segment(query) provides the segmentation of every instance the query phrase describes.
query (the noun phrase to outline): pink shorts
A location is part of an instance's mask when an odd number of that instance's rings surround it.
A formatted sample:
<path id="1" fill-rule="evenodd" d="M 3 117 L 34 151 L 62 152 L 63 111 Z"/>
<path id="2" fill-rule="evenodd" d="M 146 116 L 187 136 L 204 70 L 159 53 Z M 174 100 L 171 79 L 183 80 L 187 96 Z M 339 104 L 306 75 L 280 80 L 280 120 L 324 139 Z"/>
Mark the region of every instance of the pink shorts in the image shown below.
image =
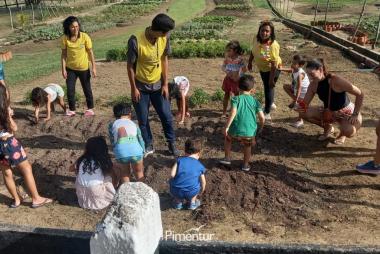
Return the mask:
<path id="1" fill-rule="evenodd" d="M 228 92 L 232 91 L 235 95 L 238 94 L 239 94 L 238 87 L 238 82 L 234 82 L 233 79 L 229 78 L 230 77 L 225 77 L 223 83 L 222 87 L 223 91 Z"/>

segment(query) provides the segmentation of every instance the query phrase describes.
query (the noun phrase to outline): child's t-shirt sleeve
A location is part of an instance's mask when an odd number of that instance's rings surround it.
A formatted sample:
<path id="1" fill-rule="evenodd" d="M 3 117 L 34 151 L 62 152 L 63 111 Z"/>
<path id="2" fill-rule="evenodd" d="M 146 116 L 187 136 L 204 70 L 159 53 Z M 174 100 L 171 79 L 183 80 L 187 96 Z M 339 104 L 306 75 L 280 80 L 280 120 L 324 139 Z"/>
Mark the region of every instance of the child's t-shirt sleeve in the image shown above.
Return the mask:
<path id="1" fill-rule="evenodd" d="M 238 101 L 237 96 L 235 96 L 231 98 L 231 108 L 237 108 Z"/>
<path id="2" fill-rule="evenodd" d="M 145 149 L 145 142 L 144 142 L 142 137 L 140 127 L 139 129 L 138 125 L 136 125 L 137 131 L 137 138 L 140 145 L 143 149 L 143 152 L 144 156 L 146 152 Z"/>
<path id="3" fill-rule="evenodd" d="M 109 125 L 109 135 L 111 144 L 114 149 L 115 144 L 114 141 L 113 130 L 113 126 L 114 122 L 111 122 Z"/>
<path id="4" fill-rule="evenodd" d="M 256 108 L 256 113 L 260 112 L 258 111 L 263 111 L 261 105 L 261 103 L 256 99 L 255 98 Z"/>
<path id="5" fill-rule="evenodd" d="M 201 173 L 202 174 L 206 174 L 206 171 L 204 167 L 203 166 L 202 164 Z"/>

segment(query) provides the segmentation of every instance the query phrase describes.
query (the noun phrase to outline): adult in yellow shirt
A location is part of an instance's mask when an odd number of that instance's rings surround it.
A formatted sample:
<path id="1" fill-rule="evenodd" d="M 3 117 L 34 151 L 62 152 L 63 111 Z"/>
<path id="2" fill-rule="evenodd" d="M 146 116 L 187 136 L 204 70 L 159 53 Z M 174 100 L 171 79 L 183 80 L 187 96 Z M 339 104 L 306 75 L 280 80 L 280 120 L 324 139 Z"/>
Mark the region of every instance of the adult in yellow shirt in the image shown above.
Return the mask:
<path id="1" fill-rule="evenodd" d="M 61 45 L 62 53 L 61 57 L 62 65 L 62 76 L 66 79 L 68 103 L 69 103 L 69 111 L 64 114 L 70 116 L 74 116 L 76 111 L 75 98 L 75 87 L 77 79 L 79 78 L 85 95 L 88 109 L 86 110 L 85 115 L 94 115 L 93 109 L 94 107 L 90 78 L 91 80 L 91 74 L 89 68 L 88 56 L 90 56 L 92 67 L 92 75 L 96 78 L 96 70 L 94 56 L 92 49 L 92 43 L 90 38 L 86 33 L 82 32 L 79 20 L 75 17 L 71 16 L 64 20 L 63 24 L 64 34 L 61 39 Z"/>
<path id="2" fill-rule="evenodd" d="M 276 108 L 276 105 L 273 103 L 274 99 L 274 88 L 280 74 L 278 67 L 282 62 L 279 53 L 280 47 L 278 43 L 275 39 L 275 33 L 273 23 L 267 20 L 262 20 L 259 25 L 259 29 L 256 36 L 253 40 L 253 45 L 248 64 L 248 70 L 252 72 L 252 61 L 255 60 L 257 66 L 260 71 L 261 78 L 264 84 L 265 102 L 264 114 L 266 120 L 271 120 L 270 110 Z"/>

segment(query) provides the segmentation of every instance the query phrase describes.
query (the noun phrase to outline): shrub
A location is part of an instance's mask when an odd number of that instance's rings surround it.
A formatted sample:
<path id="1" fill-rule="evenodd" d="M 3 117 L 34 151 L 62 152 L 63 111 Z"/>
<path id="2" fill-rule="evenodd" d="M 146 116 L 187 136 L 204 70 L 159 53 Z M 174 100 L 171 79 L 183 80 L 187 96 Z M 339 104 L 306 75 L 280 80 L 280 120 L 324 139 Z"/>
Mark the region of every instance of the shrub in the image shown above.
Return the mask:
<path id="1" fill-rule="evenodd" d="M 111 101 L 109 103 L 110 106 L 113 106 L 119 103 L 123 102 L 128 103 L 132 103 L 132 99 L 130 95 L 122 95 L 120 96 L 119 96 L 115 98 Z"/>
<path id="2" fill-rule="evenodd" d="M 31 94 L 31 91 L 29 91 L 25 93 L 24 96 L 22 104 L 27 105 L 31 105 L 32 103 L 30 98 Z"/>
<path id="3" fill-rule="evenodd" d="M 224 98 L 225 92 L 220 88 L 218 88 L 214 93 L 212 97 L 212 100 L 215 101 L 222 101 Z"/>
<path id="4" fill-rule="evenodd" d="M 247 4 L 221 4 L 216 6 L 216 9 L 220 9 L 235 10 L 250 10 L 251 8 L 252 7 Z"/>
<path id="5" fill-rule="evenodd" d="M 118 61 L 116 62 L 126 61 L 126 59 L 127 47 L 120 49 L 112 49 L 107 51 L 106 54 L 106 60 L 111 62 L 112 61 Z"/>
<path id="6" fill-rule="evenodd" d="M 193 106 L 204 104 L 208 104 L 211 100 L 211 96 L 204 91 L 203 88 L 196 88 L 194 91 L 194 93 L 188 97 L 188 100 L 191 104 Z"/>
<path id="7" fill-rule="evenodd" d="M 265 98 L 265 95 L 263 91 L 259 91 L 254 93 L 254 97 L 261 103 L 263 103 Z"/>

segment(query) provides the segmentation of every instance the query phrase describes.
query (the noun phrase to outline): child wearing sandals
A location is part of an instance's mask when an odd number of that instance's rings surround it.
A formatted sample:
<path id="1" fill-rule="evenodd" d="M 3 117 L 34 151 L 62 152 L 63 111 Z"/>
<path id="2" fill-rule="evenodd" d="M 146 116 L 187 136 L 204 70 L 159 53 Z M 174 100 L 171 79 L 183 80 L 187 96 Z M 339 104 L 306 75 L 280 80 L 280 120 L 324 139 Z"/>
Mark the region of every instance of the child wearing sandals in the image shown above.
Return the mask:
<path id="1" fill-rule="evenodd" d="M 55 110 L 54 101 L 57 100 L 59 105 L 61 106 L 64 112 L 66 112 L 66 106 L 63 100 L 64 94 L 64 92 L 61 86 L 57 84 L 50 83 L 43 89 L 39 87 L 34 88 L 31 93 L 30 98 L 32 103 L 35 108 L 35 118 L 37 123 L 39 119 L 39 111 L 42 106 L 46 105 L 47 112 L 46 116 L 45 121 L 49 120 L 51 116 L 51 113 L 55 114 Z"/>
<path id="2" fill-rule="evenodd" d="M 21 145 L 15 137 L 13 133 L 17 130 L 17 125 L 12 118 L 13 114 L 13 110 L 9 109 L 8 104 L 6 99 L 1 99 L 0 104 L 0 168 L 2 172 L 5 185 L 9 192 L 13 196 L 14 202 L 9 206 L 12 208 L 17 208 L 28 195 L 21 196 L 17 191 L 13 176 L 11 165 L 16 165 L 20 170 L 24 178 L 25 183 L 30 192 L 32 200 L 31 208 L 36 208 L 44 206 L 53 202 L 53 200 L 48 198 L 42 197 L 38 193 L 31 166 L 27 159 L 26 153 Z M 6 87 L 0 84 L 0 98 L 7 98 L 7 91 Z"/>
<path id="3" fill-rule="evenodd" d="M 172 99 L 176 99 L 177 104 L 178 112 L 175 116 L 177 117 L 181 117 L 181 121 L 178 123 L 183 126 L 185 117 L 190 117 L 190 113 L 188 111 L 187 94 L 188 96 L 190 86 L 189 81 L 186 77 L 182 76 L 178 76 L 173 79 L 173 81 L 168 83 L 169 93 L 170 98 Z"/>
<path id="4" fill-rule="evenodd" d="M 142 138 L 140 128 L 131 119 L 131 110 L 132 112 L 131 104 L 123 103 L 119 103 L 114 106 L 113 110 L 116 120 L 109 124 L 109 132 L 111 144 L 112 145 L 116 160 L 120 165 L 122 182 L 130 182 L 131 168 L 133 169 L 133 173 L 137 181 L 145 183 L 143 160 L 146 156 L 145 148 L 145 144 Z"/>
<path id="5" fill-rule="evenodd" d="M 232 141 L 240 141 L 243 146 L 244 144 L 244 162 L 242 168 L 245 172 L 250 170 L 249 159 L 251 155 L 251 147 L 256 144 L 255 139 L 256 131 L 261 134 L 264 124 L 265 118 L 259 101 L 252 97 L 251 95 L 254 90 L 254 78 L 250 75 L 243 75 L 239 81 L 239 89 L 240 95 L 236 96 L 231 99 L 231 110 L 224 129 L 223 130 L 223 134 L 225 137 L 225 157 L 219 161 L 223 164 L 230 165 L 231 163 L 230 154 Z M 257 128 L 256 115 L 258 115 L 260 124 L 259 129 Z"/>
<path id="6" fill-rule="evenodd" d="M 172 206 L 176 209 L 182 209 L 183 206 L 182 201 L 184 199 L 188 201 L 188 209 L 193 210 L 200 206 L 200 202 L 197 198 L 197 195 L 204 192 L 206 184 L 205 176 L 204 175 L 206 172 L 204 167 L 198 160 L 202 151 L 202 140 L 196 138 L 188 139 L 185 143 L 185 151 L 189 156 L 178 158 L 176 162 L 172 168 L 170 172 L 170 191 L 175 199 Z"/>
<path id="7" fill-rule="evenodd" d="M 291 104 L 289 104 L 289 108 L 294 108 L 299 102 L 303 101 L 310 83 L 309 79 L 305 72 L 302 68 L 306 62 L 306 58 L 297 54 L 293 58 L 291 62 L 291 68 L 289 69 L 283 68 L 281 64 L 278 70 L 291 73 L 292 84 L 284 84 L 283 88 L 285 91 L 293 100 Z M 305 125 L 300 115 L 299 114 L 298 120 L 290 126 L 297 128 Z"/>
<path id="8" fill-rule="evenodd" d="M 226 50 L 227 54 L 225 58 L 222 66 L 222 70 L 226 73 L 226 77 L 224 79 L 223 83 L 222 88 L 225 94 L 223 101 L 223 111 L 222 118 L 227 118 L 226 114 L 227 110 L 228 102 L 230 98 L 230 94 L 232 93 L 236 96 L 239 95 L 238 87 L 238 83 L 239 79 L 247 70 L 244 60 L 242 56 L 243 50 L 238 41 L 232 41 L 226 45 Z M 240 74 L 239 72 L 241 68 L 242 72 Z"/>
<path id="9" fill-rule="evenodd" d="M 77 176 L 75 186 L 76 184 L 76 192 L 78 199 L 79 206 L 85 209 L 95 210 L 102 209 L 108 206 L 113 199 L 115 192 L 114 184 L 116 186 L 118 177 L 115 177 L 116 173 L 113 169 L 113 164 L 110 156 L 108 152 L 108 147 L 104 138 L 99 136 L 100 137 L 93 137 L 87 140 L 84 153 L 74 164 L 69 167 L 69 172 L 75 172 Z"/>

